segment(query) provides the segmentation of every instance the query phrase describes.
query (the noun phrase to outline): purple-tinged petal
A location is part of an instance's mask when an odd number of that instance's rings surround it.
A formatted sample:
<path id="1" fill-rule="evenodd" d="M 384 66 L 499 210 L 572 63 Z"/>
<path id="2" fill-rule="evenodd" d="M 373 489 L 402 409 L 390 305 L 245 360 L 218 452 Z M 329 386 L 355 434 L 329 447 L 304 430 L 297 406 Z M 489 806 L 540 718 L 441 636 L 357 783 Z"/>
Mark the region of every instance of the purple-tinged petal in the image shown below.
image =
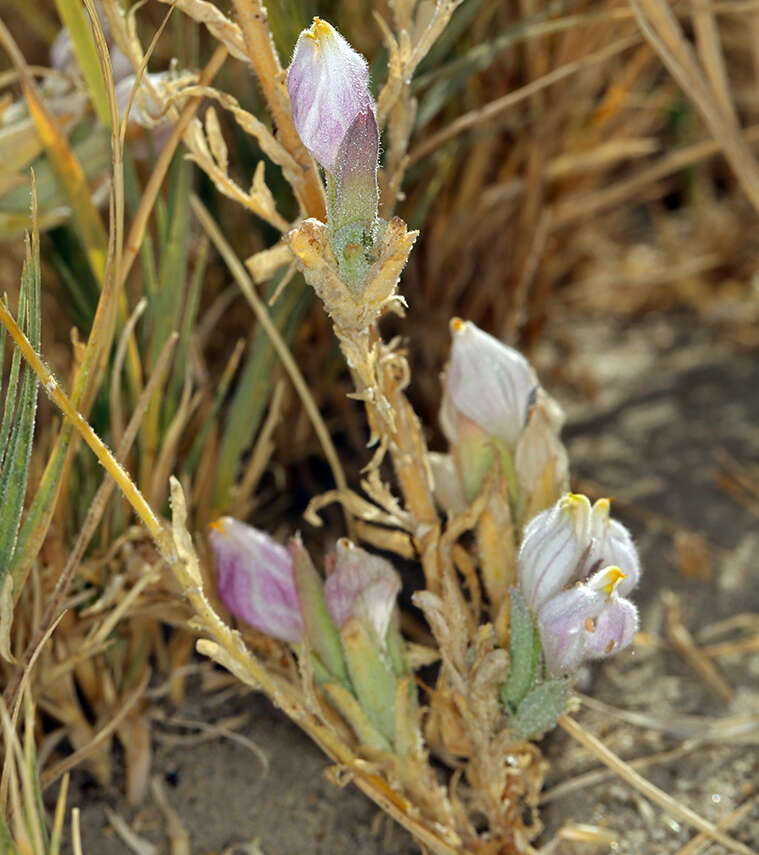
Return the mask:
<path id="1" fill-rule="evenodd" d="M 547 669 L 553 675 L 571 674 L 584 660 L 604 658 L 629 645 L 638 626 L 637 608 L 617 593 L 626 576 L 619 567 L 611 566 L 598 571 L 586 584 L 578 584 L 548 600 L 538 613 L 538 626 Z"/>
<path id="2" fill-rule="evenodd" d="M 216 562 L 219 595 L 226 608 L 234 615 L 267 635 L 293 643 L 300 641 L 303 635 L 303 624 L 299 600 L 294 583 L 292 561 L 286 548 L 263 532 L 230 517 L 223 517 L 210 526 L 209 538 Z"/>
<path id="3" fill-rule="evenodd" d="M 593 631 L 586 632 L 586 644 L 587 658 L 597 659 L 607 657 L 628 646 L 631 642 L 638 627 L 638 614 L 637 609 L 633 603 L 626 599 L 614 596 L 608 601 L 596 619 Z"/>
<path id="4" fill-rule="evenodd" d="M 337 543 L 337 557 L 335 569 L 325 582 L 324 593 L 328 609 L 337 626 L 341 628 L 349 618 L 354 617 L 371 627 L 379 645 L 384 648 L 385 638 L 401 587 L 400 577 L 389 562 L 356 546 L 345 537 Z"/>
<path id="5" fill-rule="evenodd" d="M 538 615 L 538 626 L 547 669 L 552 676 L 560 676 L 575 671 L 586 657 L 586 638 L 588 621 L 593 621 L 603 608 L 605 603 L 604 595 L 589 589 L 585 586 L 576 586 L 553 597 L 543 606 Z"/>
<path id="6" fill-rule="evenodd" d="M 366 62 L 330 24 L 315 17 L 312 27 L 302 32 L 297 41 L 287 80 L 292 107 L 293 122 L 302 141 L 319 163 L 330 173 L 334 173 L 340 148 L 346 133 L 360 113 L 369 110 L 373 116 L 374 104 L 368 88 L 368 67 Z"/>

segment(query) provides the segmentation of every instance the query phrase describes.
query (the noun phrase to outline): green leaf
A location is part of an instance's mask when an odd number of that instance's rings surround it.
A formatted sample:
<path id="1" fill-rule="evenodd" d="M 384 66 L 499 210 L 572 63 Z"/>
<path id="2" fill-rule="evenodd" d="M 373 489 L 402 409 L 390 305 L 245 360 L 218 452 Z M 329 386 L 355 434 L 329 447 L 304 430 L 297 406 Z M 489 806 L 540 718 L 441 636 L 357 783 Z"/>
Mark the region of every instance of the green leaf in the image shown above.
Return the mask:
<path id="1" fill-rule="evenodd" d="M 510 590 L 511 601 L 509 650 L 510 656 L 510 668 L 508 677 L 502 688 L 502 700 L 510 713 L 514 714 L 528 692 L 534 681 L 540 646 L 539 636 L 528 608 L 521 594 L 515 587 Z"/>
<path id="2" fill-rule="evenodd" d="M 515 715 L 510 718 L 509 725 L 516 735 L 524 739 L 537 739 L 550 729 L 554 727 L 559 717 L 565 710 L 570 691 L 570 685 L 567 679 L 559 678 L 544 682 L 531 690 L 520 704 Z"/>
<path id="3" fill-rule="evenodd" d="M 322 579 L 313 564 L 309 555 L 303 546 L 299 536 L 295 536 L 290 543 L 289 549 L 293 560 L 293 573 L 305 626 L 305 631 L 312 652 L 333 677 L 350 689 L 351 685 L 338 631 L 330 615 L 325 602 Z"/>
<path id="4" fill-rule="evenodd" d="M 374 726 L 391 743 L 395 743 L 397 678 L 384 656 L 377 648 L 374 639 L 367 626 L 355 617 L 350 617 L 339 631 L 342 646 L 348 665 L 348 669 L 357 699 Z"/>

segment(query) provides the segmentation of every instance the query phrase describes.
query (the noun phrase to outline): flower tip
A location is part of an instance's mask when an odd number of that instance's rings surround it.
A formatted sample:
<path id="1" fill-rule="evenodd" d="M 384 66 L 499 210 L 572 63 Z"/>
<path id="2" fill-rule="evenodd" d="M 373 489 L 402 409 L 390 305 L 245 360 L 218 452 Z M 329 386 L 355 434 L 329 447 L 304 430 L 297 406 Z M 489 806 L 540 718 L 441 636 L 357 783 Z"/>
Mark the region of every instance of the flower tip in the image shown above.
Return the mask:
<path id="1" fill-rule="evenodd" d="M 622 580 L 628 578 L 628 574 L 624 573 L 618 566 L 609 566 L 603 572 L 600 588 L 610 598 L 614 590 Z"/>
<path id="2" fill-rule="evenodd" d="M 223 518 L 219 518 L 208 524 L 208 528 L 223 534 L 225 534 L 224 522 Z"/>
<path id="3" fill-rule="evenodd" d="M 467 322 L 458 317 L 453 317 L 450 322 L 450 326 L 451 334 L 454 336 L 458 335 L 464 332 L 466 328 Z"/>
<path id="4" fill-rule="evenodd" d="M 304 36 L 310 39 L 319 47 L 321 39 L 329 38 L 332 34 L 334 30 L 330 24 L 319 17 L 315 16 L 311 27 L 303 31 Z"/>
<path id="5" fill-rule="evenodd" d="M 560 509 L 570 515 L 585 515 L 591 512 L 591 507 L 589 499 L 584 494 L 566 493 L 559 501 Z"/>

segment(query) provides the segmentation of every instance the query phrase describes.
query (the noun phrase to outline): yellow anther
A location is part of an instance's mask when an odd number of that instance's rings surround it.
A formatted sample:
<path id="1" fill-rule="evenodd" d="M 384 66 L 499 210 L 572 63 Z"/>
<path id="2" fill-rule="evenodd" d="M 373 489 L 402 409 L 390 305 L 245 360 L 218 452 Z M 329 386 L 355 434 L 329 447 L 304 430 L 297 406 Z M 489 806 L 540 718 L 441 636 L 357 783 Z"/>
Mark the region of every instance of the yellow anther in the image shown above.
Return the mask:
<path id="1" fill-rule="evenodd" d="M 460 334 L 465 330 L 466 326 L 466 322 L 460 318 L 455 317 L 450 320 L 450 329 L 452 334 Z"/>
<path id="2" fill-rule="evenodd" d="M 209 524 L 209 528 L 211 528 L 223 534 L 225 533 L 224 524 L 221 518 L 214 521 Z"/>
<path id="3" fill-rule="evenodd" d="M 612 566 L 606 569 L 607 582 L 600 588 L 610 597 L 614 590 L 621 580 L 627 578 L 627 574 L 621 571 L 620 567 Z"/>
<path id="4" fill-rule="evenodd" d="M 332 31 L 332 27 L 326 22 L 322 20 L 318 17 L 314 17 L 312 27 L 308 30 L 306 32 L 307 37 L 311 38 L 319 47 L 320 43 L 320 40 L 331 37 Z"/>

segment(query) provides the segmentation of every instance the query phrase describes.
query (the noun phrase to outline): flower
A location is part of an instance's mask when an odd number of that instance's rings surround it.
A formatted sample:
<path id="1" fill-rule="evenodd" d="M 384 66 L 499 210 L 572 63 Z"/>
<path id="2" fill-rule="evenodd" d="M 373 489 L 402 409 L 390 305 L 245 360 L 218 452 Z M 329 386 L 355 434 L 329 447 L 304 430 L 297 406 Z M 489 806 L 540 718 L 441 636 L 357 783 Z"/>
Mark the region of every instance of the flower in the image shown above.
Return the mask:
<path id="1" fill-rule="evenodd" d="M 637 609 L 626 597 L 638 583 L 641 570 L 636 549 L 627 528 L 610 518 L 610 500 L 601 498 L 592 506 L 585 496 L 567 493 L 551 508 L 533 517 L 525 531 L 518 560 L 520 590 L 537 623 L 547 670 L 553 677 L 571 673 L 586 659 L 604 658 L 629 645 L 638 625 Z"/>
<path id="2" fill-rule="evenodd" d="M 209 538 L 216 562 L 219 596 L 226 607 L 232 614 L 264 633 L 280 640 L 296 643 L 302 639 L 304 628 L 299 599 L 293 576 L 293 563 L 287 549 L 265 533 L 231 517 L 224 517 L 211 524 Z"/>
<path id="3" fill-rule="evenodd" d="M 341 538 L 337 543 L 335 571 L 325 581 L 324 592 L 328 610 L 340 630 L 352 616 L 371 628 L 380 649 L 384 649 L 387 633 L 401 586 L 400 577 L 389 562 L 358 547 L 346 538 Z"/>
<path id="4" fill-rule="evenodd" d="M 369 75 L 367 63 L 330 24 L 316 17 L 310 29 L 302 31 L 297 41 L 287 80 L 292 107 L 293 122 L 301 140 L 317 161 L 330 173 L 336 173 L 339 155 L 348 131 L 358 119 L 360 125 L 369 125 L 368 116 L 374 121 L 374 103 L 368 88 Z M 376 120 L 373 131 L 376 136 Z M 376 154 L 374 164 L 376 170 Z"/>
<path id="5" fill-rule="evenodd" d="M 520 549 L 518 561 L 519 585 L 528 606 L 533 613 L 538 613 L 547 600 L 556 595 L 577 578 L 586 557 L 591 540 L 591 506 L 589 500 L 583 495 L 569 493 L 564 496 L 551 508 L 535 516 L 526 527 Z"/>
<path id="6" fill-rule="evenodd" d="M 450 325 L 453 338 L 451 356 L 446 378 L 441 423 L 447 438 L 453 443 L 458 442 L 459 428 L 458 423 L 461 417 L 475 423 L 484 433 L 501 441 L 512 451 L 526 423 L 529 408 L 537 383 L 533 370 L 522 355 L 471 323 L 454 317 Z"/>
<path id="7" fill-rule="evenodd" d="M 354 693 L 372 725 L 392 744 L 396 736 L 396 700 L 399 678 L 404 670 L 398 645 L 402 645 L 397 629 L 390 630 L 396 607 L 396 599 L 401 587 L 400 577 L 389 562 L 356 546 L 345 537 L 337 542 L 335 568 L 324 584 L 324 596 L 328 610 L 339 630 L 340 639 Z"/>
<path id="8" fill-rule="evenodd" d="M 633 603 L 621 596 L 620 590 L 627 577 L 618 566 L 608 566 L 599 571 L 586 582 L 561 592 L 547 602 L 539 612 L 537 622 L 547 669 L 552 676 L 566 674 L 575 670 L 583 660 L 604 658 L 629 645 L 638 626 L 638 613 Z"/>

